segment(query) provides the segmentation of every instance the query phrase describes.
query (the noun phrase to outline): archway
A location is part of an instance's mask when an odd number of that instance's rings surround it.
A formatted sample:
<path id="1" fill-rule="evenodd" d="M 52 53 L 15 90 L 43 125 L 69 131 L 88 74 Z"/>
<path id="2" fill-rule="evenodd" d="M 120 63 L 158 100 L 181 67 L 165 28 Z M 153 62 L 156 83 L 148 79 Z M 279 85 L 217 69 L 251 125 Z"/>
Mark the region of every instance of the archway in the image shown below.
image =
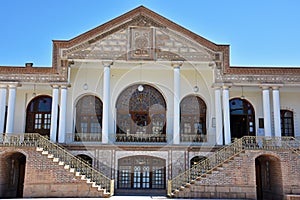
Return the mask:
<path id="1" fill-rule="evenodd" d="M 261 155 L 255 159 L 256 178 L 257 198 L 258 200 L 271 199 L 277 200 L 283 199 L 282 175 L 280 160 L 277 158 L 273 156 L 267 155 Z"/>
<path id="2" fill-rule="evenodd" d="M 141 85 L 136 84 L 125 89 L 120 95 L 117 101 L 116 107 L 117 111 L 117 136 L 116 141 L 131 142 L 166 142 L 166 109 L 167 109 L 165 100 L 162 94 L 155 88 L 147 84 Z"/>
<path id="3" fill-rule="evenodd" d="M 51 118 L 52 98 L 49 96 L 42 95 L 44 96 L 40 96 L 36 97 L 32 100 L 30 102 L 27 107 L 26 124 L 25 132 L 30 133 L 38 133 L 42 135 L 50 137 Z"/>
<path id="4" fill-rule="evenodd" d="M 121 193 L 135 194 L 147 192 L 147 194 L 151 194 L 156 193 L 165 194 L 166 184 L 166 160 L 157 157 L 147 156 L 142 155 L 140 156 L 133 156 L 122 158 L 118 160 L 118 180 L 117 184 L 118 192 Z"/>
<path id="5" fill-rule="evenodd" d="M 182 100 L 180 104 L 180 134 L 181 142 L 207 142 L 206 117 L 206 113 L 207 107 L 204 101 L 200 97 L 193 95 L 189 95 Z"/>
<path id="6" fill-rule="evenodd" d="M 86 163 L 90 166 L 92 166 L 93 162 L 93 159 L 89 156 L 84 154 L 80 154 L 76 156 L 78 158 Z"/>
<path id="7" fill-rule="evenodd" d="M 200 163 L 202 161 L 206 159 L 206 157 L 204 156 L 197 156 L 193 157 L 190 161 L 190 168 L 191 168 L 196 165 Z"/>
<path id="8" fill-rule="evenodd" d="M 255 136 L 255 114 L 254 109 L 251 103 L 244 99 L 239 98 L 235 98 L 230 100 L 230 122 L 231 134 L 231 138 L 240 138 L 244 136 Z"/>
<path id="9" fill-rule="evenodd" d="M 23 196 L 24 182 L 25 173 L 26 161 L 26 156 L 21 153 L 17 152 L 8 155 L 3 158 L 0 166 L 1 176 L 1 180 L 0 194 L 0 198 L 22 198 Z"/>
<path id="10" fill-rule="evenodd" d="M 288 136 L 293 137 L 295 136 L 294 131 L 294 115 L 293 111 L 287 110 L 280 110 L 281 118 L 281 132 L 282 136 Z"/>
<path id="11" fill-rule="evenodd" d="M 101 138 L 102 128 L 102 120 L 103 104 L 101 100 L 97 97 L 93 95 L 85 95 L 79 99 L 76 105 L 76 117 L 75 132 L 75 136 L 74 140 L 77 141 L 101 141 L 102 137 Z"/>

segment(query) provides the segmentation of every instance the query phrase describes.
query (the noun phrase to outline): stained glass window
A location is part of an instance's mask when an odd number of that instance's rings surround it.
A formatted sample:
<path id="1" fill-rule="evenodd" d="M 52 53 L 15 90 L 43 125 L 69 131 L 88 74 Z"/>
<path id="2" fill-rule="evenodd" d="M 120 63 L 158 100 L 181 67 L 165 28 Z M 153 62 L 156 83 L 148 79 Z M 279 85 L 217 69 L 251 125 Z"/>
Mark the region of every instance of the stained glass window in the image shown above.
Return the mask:
<path id="1" fill-rule="evenodd" d="M 117 101 L 116 107 L 117 109 L 117 133 L 126 134 L 165 134 L 166 120 L 166 103 L 162 95 L 158 90 L 153 87 L 149 85 L 143 85 L 141 91 L 137 88 L 141 85 L 134 85 L 125 89 L 120 95 Z"/>
<path id="2" fill-rule="evenodd" d="M 181 141 L 184 142 L 204 142 L 207 140 L 206 135 L 206 110 L 207 110 L 205 102 L 199 97 L 192 95 L 186 97 L 181 101 L 180 108 L 181 136 Z"/>
<path id="3" fill-rule="evenodd" d="M 76 107 L 76 127 L 75 131 L 79 133 L 101 133 L 102 131 L 102 112 L 103 106 L 101 101 L 98 97 L 91 95 L 88 95 L 84 96 L 77 102 Z"/>

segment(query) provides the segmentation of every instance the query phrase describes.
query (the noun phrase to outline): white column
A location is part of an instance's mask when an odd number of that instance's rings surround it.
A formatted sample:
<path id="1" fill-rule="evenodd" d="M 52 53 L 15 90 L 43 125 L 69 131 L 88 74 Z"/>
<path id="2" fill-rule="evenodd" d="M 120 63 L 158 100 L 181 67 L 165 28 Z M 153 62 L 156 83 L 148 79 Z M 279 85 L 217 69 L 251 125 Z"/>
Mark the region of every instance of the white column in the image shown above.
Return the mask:
<path id="1" fill-rule="evenodd" d="M 281 125 L 280 108 L 280 98 L 279 89 L 280 88 L 276 87 L 271 88 L 273 89 L 273 107 L 274 119 L 275 135 L 277 137 L 281 137 Z"/>
<path id="2" fill-rule="evenodd" d="M 109 131 L 109 116 L 110 98 L 110 65 L 113 63 L 108 63 L 110 64 L 104 64 L 104 68 L 103 85 L 103 108 L 102 131 L 102 143 L 108 143 Z"/>
<path id="3" fill-rule="evenodd" d="M 0 133 L 4 133 L 5 130 L 4 129 L 5 118 L 6 108 L 6 101 L 7 89 L 7 85 L 0 85 Z"/>
<path id="4" fill-rule="evenodd" d="M 263 106 L 264 122 L 264 132 L 265 136 L 271 136 L 271 115 L 270 104 L 269 87 L 262 87 L 263 99 Z"/>
<path id="5" fill-rule="evenodd" d="M 216 144 L 219 145 L 223 145 L 223 131 L 222 126 L 223 128 L 222 110 L 221 93 L 221 89 L 220 87 L 216 87 L 215 90 L 215 114 L 216 132 Z"/>
<path id="6" fill-rule="evenodd" d="M 182 63 L 174 66 L 173 70 L 174 72 L 174 88 L 173 95 L 174 99 L 173 101 L 174 105 L 173 110 L 173 143 L 175 144 L 179 144 L 180 142 L 180 67 L 182 64 Z"/>
<path id="7" fill-rule="evenodd" d="M 58 110 L 58 104 L 59 90 L 59 86 L 57 85 L 53 85 L 52 88 L 52 101 L 51 118 L 50 136 L 50 140 L 55 143 L 56 142 L 57 132 L 57 128 Z"/>
<path id="8" fill-rule="evenodd" d="M 60 104 L 59 121 L 59 129 L 58 142 L 61 143 L 65 143 L 66 135 L 66 117 L 67 99 L 67 86 L 61 86 L 61 93 Z"/>
<path id="9" fill-rule="evenodd" d="M 231 142 L 231 138 L 230 121 L 230 115 L 229 98 L 229 87 L 227 86 L 223 86 L 223 113 L 224 131 L 225 145 L 230 144 Z"/>
<path id="10" fill-rule="evenodd" d="M 13 133 L 14 129 L 14 117 L 15 111 L 16 93 L 16 85 L 9 85 L 9 90 L 8 103 L 7 118 L 6 129 L 6 133 Z"/>

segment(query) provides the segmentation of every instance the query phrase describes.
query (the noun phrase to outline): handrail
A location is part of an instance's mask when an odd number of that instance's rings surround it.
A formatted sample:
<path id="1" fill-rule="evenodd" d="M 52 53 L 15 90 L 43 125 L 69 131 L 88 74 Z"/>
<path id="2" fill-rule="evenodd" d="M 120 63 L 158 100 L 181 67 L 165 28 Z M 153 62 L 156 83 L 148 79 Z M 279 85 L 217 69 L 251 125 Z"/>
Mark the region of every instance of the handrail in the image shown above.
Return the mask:
<path id="1" fill-rule="evenodd" d="M 168 181 L 168 195 L 171 197 L 174 191 L 178 191 L 193 182 L 200 179 L 217 168 L 221 166 L 221 165 L 242 152 L 246 150 L 284 150 L 288 149 L 300 155 L 300 142 L 292 137 L 279 137 L 249 136 L 245 136 L 241 138 L 234 141 L 236 142 L 224 147 L 218 151 L 214 153 L 196 165 L 172 179 Z"/>
<path id="2" fill-rule="evenodd" d="M 89 165 L 66 150 L 62 147 L 49 141 L 47 138 L 37 133 L 27 133 L 25 134 L 19 134 L 9 135 L 0 136 L 0 146 L 7 146 L 30 147 L 38 147 L 43 149 L 43 151 L 47 151 L 49 155 L 50 154 L 59 159 L 59 162 L 62 162 L 75 170 L 77 172 L 85 176 L 85 178 L 90 180 L 90 182 L 94 182 L 97 186 L 104 190 L 112 196 L 113 192 L 112 188 L 113 181 Z"/>

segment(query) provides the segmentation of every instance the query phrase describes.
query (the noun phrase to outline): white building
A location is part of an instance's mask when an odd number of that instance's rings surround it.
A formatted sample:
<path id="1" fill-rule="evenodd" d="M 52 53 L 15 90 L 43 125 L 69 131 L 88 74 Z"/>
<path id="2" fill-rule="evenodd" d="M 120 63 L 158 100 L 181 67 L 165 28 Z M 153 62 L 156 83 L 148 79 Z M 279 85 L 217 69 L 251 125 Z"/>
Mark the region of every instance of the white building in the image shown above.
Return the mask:
<path id="1" fill-rule="evenodd" d="M 154 192 L 166 191 L 167 180 L 190 168 L 193 163 L 210 154 L 217 147 L 230 144 L 234 139 L 246 136 L 300 136 L 300 107 L 299 100 L 300 68 L 266 67 L 248 67 L 230 66 L 229 45 L 216 44 L 176 24 L 146 8 L 141 6 L 123 15 L 67 41 L 53 40 L 53 66 L 48 68 L 35 67 L 28 63 L 23 67 L 0 67 L 1 94 L 0 105 L 0 131 L 7 134 L 17 133 L 34 132 L 49 136 L 51 141 L 63 145 L 76 155 L 88 160 L 97 168 L 116 181 L 115 190 L 120 193 L 125 189 L 150 189 Z"/>

